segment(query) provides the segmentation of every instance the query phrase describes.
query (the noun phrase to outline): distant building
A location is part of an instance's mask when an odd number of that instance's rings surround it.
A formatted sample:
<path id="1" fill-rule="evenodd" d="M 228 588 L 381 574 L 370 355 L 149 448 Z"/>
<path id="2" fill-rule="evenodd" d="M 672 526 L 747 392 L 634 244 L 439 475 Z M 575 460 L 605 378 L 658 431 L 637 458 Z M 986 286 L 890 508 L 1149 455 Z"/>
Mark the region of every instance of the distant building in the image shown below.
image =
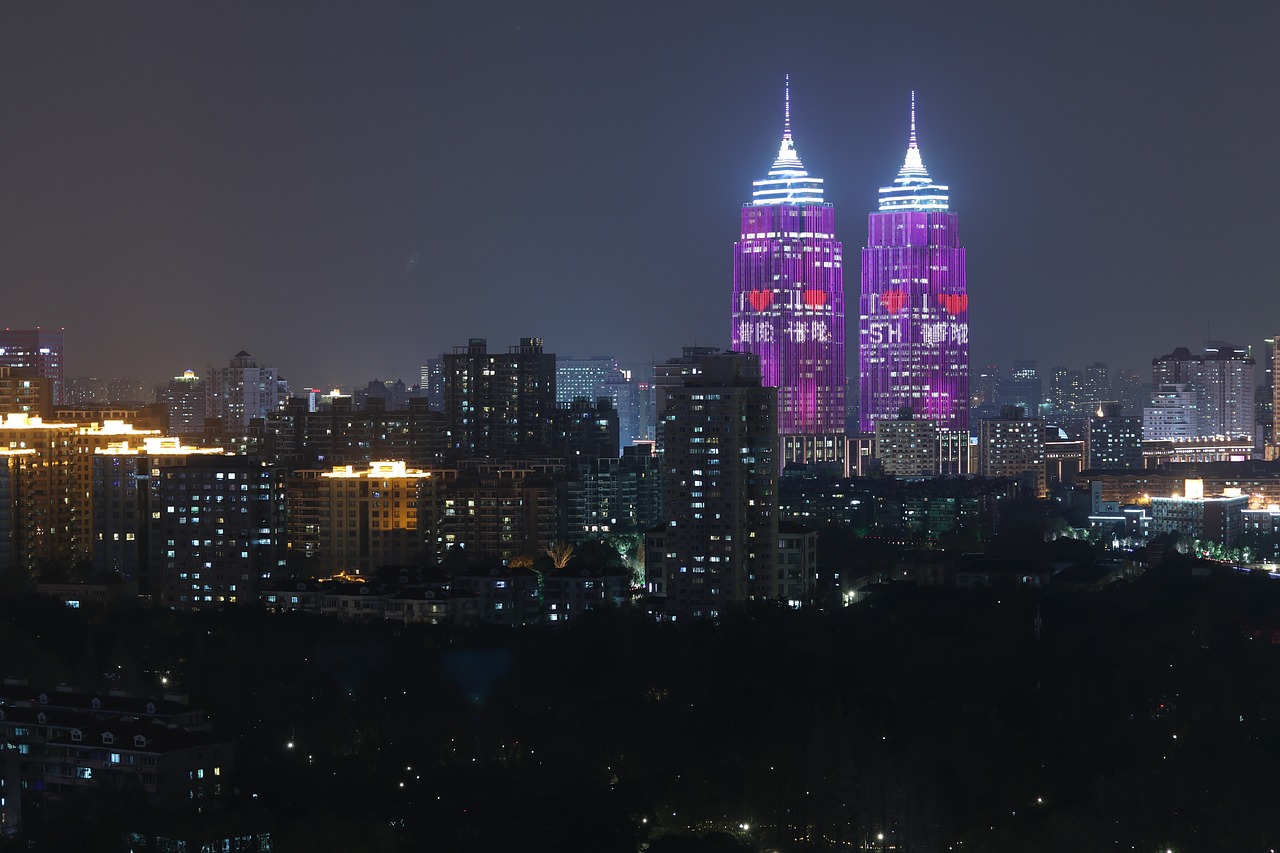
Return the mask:
<path id="1" fill-rule="evenodd" d="M 1280 340 L 1280 336 L 1273 337 L 1270 349 L 1271 357 L 1271 363 L 1269 377 L 1272 396 L 1272 417 L 1273 421 L 1272 434 L 1272 451 L 1269 458 L 1280 458 L 1280 371 L 1275 364 L 1276 341 Z"/>
<path id="2" fill-rule="evenodd" d="M 1143 439 L 1153 441 L 1177 441 L 1193 439 L 1199 436 L 1199 429 L 1195 390 L 1190 383 L 1159 383 L 1151 395 L 1150 405 L 1143 410 Z"/>
<path id="3" fill-rule="evenodd" d="M 901 477 L 932 477 L 938 474 L 939 435 L 937 425 L 930 420 L 917 420 L 912 417 L 910 410 L 904 410 L 896 420 L 876 420 L 876 444 L 875 456 L 879 461 L 886 475 Z"/>
<path id="4" fill-rule="evenodd" d="M 137 585 L 138 591 L 150 595 L 158 590 L 154 582 L 151 542 L 154 518 L 150 492 L 153 479 L 159 479 L 162 471 L 173 465 L 183 465 L 190 455 L 222 454 L 221 448 L 200 448 L 182 445 L 179 439 L 156 436 L 122 437 L 97 450 L 91 458 L 89 489 L 92 500 L 92 524 L 91 553 L 95 573 L 117 575 L 125 581 Z M 192 542 L 185 537 L 162 549 L 169 552 L 186 551 Z"/>
<path id="5" fill-rule="evenodd" d="M 1085 467 L 1086 443 L 1084 439 L 1071 438 L 1061 427 L 1050 425 L 1045 428 L 1044 446 L 1045 474 L 1047 485 L 1051 487 L 1059 483 L 1071 484 L 1076 482 L 1077 476 Z M 1141 463 L 1141 447 L 1139 446 L 1139 460 Z"/>
<path id="6" fill-rule="evenodd" d="M 1170 497 L 1152 497 L 1151 502 L 1151 514 L 1150 531 L 1153 536 L 1169 533 L 1177 533 L 1193 539 L 1208 539 L 1224 545 L 1233 545 L 1244 531 L 1243 511 L 1248 508 L 1249 498 L 1239 494 L 1239 490 L 1217 497 L 1205 497 L 1203 480 L 1187 478 L 1183 495 Z"/>
<path id="7" fill-rule="evenodd" d="M 465 460 L 454 469 L 441 471 L 422 482 L 418 511 L 425 555 L 436 564 L 471 563 L 506 563 L 518 557 L 538 557 L 561 536 L 557 478 L 562 477 L 566 466 L 561 461 Z"/>
<path id="8" fill-rule="evenodd" d="M 426 364 L 421 367 L 420 374 L 420 387 L 421 393 L 428 401 L 429 408 L 434 411 L 444 411 L 445 387 L 443 358 L 433 358 L 428 360 Z"/>
<path id="9" fill-rule="evenodd" d="M 119 421 L 87 425 L 68 422 L 49 422 L 19 413 L 11 413 L 0 424 L 0 448 L 8 448 L 13 565 L 28 572 L 34 572 L 46 565 L 67 565 L 90 557 L 93 514 L 90 475 L 94 451 L 111 443 L 158 433 L 139 430 Z"/>
<path id="10" fill-rule="evenodd" d="M 444 356 L 445 410 L 450 439 L 450 455 L 459 459 L 489 458 L 502 459 L 528 458 L 546 453 L 550 418 L 556 402 L 556 359 L 554 354 L 544 353 L 542 338 L 522 338 L 519 345 L 503 353 L 489 353 L 485 338 L 472 338 L 465 347 L 460 346 Z"/>
<path id="11" fill-rule="evenodd" d="M 556 360 L 556 402 L 561 403 L 570 403 L 578 399 L 593 401 L 602 395 L 602 387 L 612 377 L 621 373 L 616 360 L 611 356 L 573 357 L 559 356 Z"/>
<path id="12" fill-rule="evenodd" d="M 976 460 L 973 452 L 975 448 L 968 430 L 938 430 L 938 474 L 946 476 L 970 474 L 976 470 Z"/>
<path id="13" fill-rule="evenodd" d="M 986 477 L 1005 477 L 1024 479 L 1038 497 L 1046 494 L 1043 439 L 1044 419 L 1024 416 L 1021 408 L 1007 405 L 999 418 L 988 418 L 980 421 L 979 436 L 979 475 Z"/>
<path id="14" fill-rule="evenodd" d="M 1111 377 L 1108 366 L 1101 362 L 1094 362 L 1084 368 L 1083 395 L 1083 404 L 1082 411 L 1086 414 L 1092 412 L 1102 403 L 1113 400 Z"/>
<path id="15" fill-rule="evenodd" d="M 649 593 L 665 600 L 665 614 L 673 618 L 718 618 L 730 607 L 745 601 L 757 588 L 767 597 L 775 579 L 778 530 L 776 508 L 778 435 L 776 389 L 762 386 L 759 357 L 748 353 L 689 352 L 682 359 L 667 363 L 669 370 L 661 387 L 662 459 L 664 482 L 664 523 L 646 536 L 646 574 Z M 670 381 L 679 374 L 679 386 Z"/>
<path id="16" fill-rule="evenodd" d="M 1248 349 L 1221 342 L 1206 344 L 1202 378 L 1203 388 L 1200 399 L 1201 427 L 1202 435 L 1219 435 L 1230 438 L 1254 438 L 1256 425 L 1255 396 L 1255 362 Z"/>
<path id="17" fill-rule="evenodd" d="M 166 405 L 168 412 L 168 435 L 196 435 L 203 432 L 206 408 L 206 382 L 191 370 L 187 370 L 180 376 L 176 376 L 165 385 L 157 388 L 157 401 Z"/>
<path id="18" fill-rule="evenodd" d="M 422 550 L 418 503 L 421 483 L 433 473 L 408 468 L 404 462 L 378 461 L 365 466 L 336 466 L 327 471 L 299 471 L 290 479 L 288 494 L 288 545 L 291 552 L 307 559 L 307 571 L 314 576 L 326 576 L 340 572 L 362 574 L 383 566 L 406 564 L 419 561 Z"/>
<path id="19" fill-rule="evenodd" d="M 619 421 L 618 414 L 608 396 L 589 401 L 579 398 L 571 402 L 557 404 L 549 414 L 547 445 L 548 455 L 567 459 L 618 457 L 619 453 Z"/>
<path id="20" fill-rule="evenodd" d="M 1000 406 L 1017 406 L 1030 416 L 1038 415 L 1044 400 L 1043 385 L 1035 360 L 1017 360 L 1014 364 L 1011 374 L 999 381 L 997 399 Z"/>
<path id="21" fill-rule="evenodd" d="M 1163 386 L 1184 385 L 1196 394 L 1196 437 L 1255 438 L 1254 383 L 1255 362 L 1247 348 L 1239 348 L 1223 342 L 1211 342 L 1206 347 L 1204 356 L 1192 355 L 1187 348 L 1181 347 L 1152 361 L 1153 386 L 1158 389 Z"/>
<path id="22" fill-rule="evenodd" d="M 12 413 L 19 413 L 52 420 L 54 408 L 53 399 L 54 381 L 46 377 L 40 376 L 31 368 L 12 368 L 0 365 L 0 416 Z"/>
<path id="23" fill-rule="evenodd" d="M 66 401 L 64 350 L 64 330 L 16 330 L 7 328 L 0 331 L 0 366 L 34 371 L 34 375 L 48 378 L 52 383 L 52 405 L 60 405 Z"/>
<path id="24" fill-rule="evenodd" d="M 274 367 L 259 367 L 255 359 L 244 351 L 240 351 L 231 359 L 228 367 L 221 368 L 207 367 L 205 382 L 206 403 L 204 416 L 208 419 L 220 419 L 223 430 L 230 432 L 246 432 L 252 420 L 265 418 L 268 414 L 281 408 L 287 399 L 287 390 Z"/>
<path id="25" fill-rule="evenodd" d="M 362 465 L 383 459 L 397 459 L 417 469 L 442 465 L 450 440 L 444 412 L 429 409 L 427 399 L 411 398 L 406 410 L 356 408 L 351 397 L 336 397 L 312 410 L 306 398 L 292 397 L 282 410 L 267 415 L 258 435 L 266 452 L 289 469 L 328 469 L 335 465 Z"/>
<path id="26" fill-rule="evenodd" d="M 257 603 L 259 587 L 284 573 L 286 532 L 283 472 L 258 457 L 246 455 L 190 455 L 177 458 L 149 480 L 147 491 L 149 503 L 148 547 L 153 587 L 160 604 L 181 609 L 201 609 L 231 603 Z"/>
<path id="27" fill-rule="evenodd" d="M 1119 404 L 1102 404 L 1096 414 L 1086 419 L 1085 438 L 1085 468 L 1143 468 L 1143 422 L 1141 418 L 1121 416 Z"/>
<path id="28" fill-rule="evenodd" d="M 663 496 L 659 456 L 642 448 L 629 448 L 620 458 L 602 457 L 569 463 L 562 484 L 561 538 L 574 543 L 616 533 L 639 533 L 661 522 Z"/>
<path id="29" fill-rule="evenodd" d="M 1048 398 L 1049 407 L 1053 416 L 1060 420 L 1082 416 L 1086 408 L 1084 374 L 1078 370 L 1069 370 L 1065 367 L 1056 366 L 1050 370 L 1050 384 Z"/>
<path id="30" fill-rule="evenodd" d="M 352 395 L 354 404 L 360 408 L 372 411 L 403 411 L 408 408 L 412 399 L 418 395 L 417 391 L 404 383 L 402 379 L 388 380 L 375 379 L 368 382 L 365 388 L 355 390 Z"/>

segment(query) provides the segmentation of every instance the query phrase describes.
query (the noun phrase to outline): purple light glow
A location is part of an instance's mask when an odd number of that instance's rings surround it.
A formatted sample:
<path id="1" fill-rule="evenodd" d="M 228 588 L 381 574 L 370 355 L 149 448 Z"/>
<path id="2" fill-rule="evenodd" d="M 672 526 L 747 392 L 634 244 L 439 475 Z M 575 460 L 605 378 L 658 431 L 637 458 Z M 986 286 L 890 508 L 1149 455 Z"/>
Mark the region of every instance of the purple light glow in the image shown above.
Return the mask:
<path id="1" fill-rule="evenodd" d="M 947 211 L 946 187 L 933 184 L 923 166 L 915 136 L 915 117 L 913 92 L 911 134 L 907 157 L 894 187 L 882 189 L 881 211 L 869 215 L 868 243 L 862 252 L 862 275 L 859 314 L 860 373 L 860 431 L 874 432 L 876 421 L 897 418 L 900 410 L 909 407 L 916 418 L 933 420 L 943 429 L 968 431 L 968 301 L 964 250 L 958 243 L 958 215 Z"/>
<path id="2" fill-rule="evenodd" d="M 821 180 L 809 177 L 791 145 L 788 87 L 782 151 L 767 178 L 757 182 L 756 201 L 742 206 L 741 236 L 734 248 L 734 284 L 732 310 L 732 348 L 760 355 L 763 385 L 778 388 L 779 435 L 844 433 L 845 412 L 845 318 L 841 243 L 834 238 L 834 212 L 831 205 L 821 201 Z"/>

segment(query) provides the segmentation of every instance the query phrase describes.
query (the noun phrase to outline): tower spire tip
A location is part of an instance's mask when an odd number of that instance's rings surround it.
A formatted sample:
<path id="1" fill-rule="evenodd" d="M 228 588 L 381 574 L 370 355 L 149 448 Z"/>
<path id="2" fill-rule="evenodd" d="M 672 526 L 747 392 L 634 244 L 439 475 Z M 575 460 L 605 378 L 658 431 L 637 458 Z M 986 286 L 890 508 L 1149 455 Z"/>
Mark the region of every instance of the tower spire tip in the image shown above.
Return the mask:
<path id="1" fill-rule="evenodd" d="M 915 92 L 913 89 L 910 95 L 910 124 L 909 147 L 918 147 L 916 132 L 916 119 Z"/>
<path id="2" fill-rule="evenodd" d="M 790 111 L 789 88 L 789 73 L 784 75 L 784 127 L 783 132 L 784 138 L 791 139 L 791 122 Z"/>

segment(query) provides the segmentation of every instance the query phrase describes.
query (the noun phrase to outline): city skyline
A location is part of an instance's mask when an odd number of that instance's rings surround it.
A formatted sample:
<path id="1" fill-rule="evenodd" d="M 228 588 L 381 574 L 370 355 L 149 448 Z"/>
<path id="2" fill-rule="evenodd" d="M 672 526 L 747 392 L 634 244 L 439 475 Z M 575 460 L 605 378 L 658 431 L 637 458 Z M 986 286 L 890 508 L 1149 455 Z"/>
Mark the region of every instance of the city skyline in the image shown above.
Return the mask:
<path id="1" fill-rule="evenodd" d="M 419 366 L 472 334 L 506 341 L 537 334 L 559 353 L 609 353 L 628 363 L 657 362 L 690 343 L 725 346 L 726 247 L 735 236 L 722 211 L 740 199 L 741 176 L 757 173 L 776 123 L 775 82 L 788 71 L 808 106 L 797 119 L 807 158 L 822 165 L 829 202 L 846 211 L 869 209 L 888 157 L 900 155 L 900 106 L 912 88 L 928 106 L 932 168 L 953 183 L 972 261 L 973 363 L 1088 363 L 1141 370 L 1167 346 L 1223 338 L 1256 346 L 1271 332 L 1267 193 L 1234 196 L 1231 217 L 1217 216 L 1224 167 L 1275 137 L 1280 119 L 1259 107 L 1277 76 L 1264 41 L 1280 13 L 1273 8 L 1176 10 L 1100 4 L 1069 10 L 994 3 L 971 8 L 925 3 L 912 18 L 912 61 L 899 56 L 900 11 L 809 3 L 797 11 L 811 26 L 803 51 L 783 49 L 744 70 L 722 60 L 747 44 L 775 42 L 771 17 L 715 1 L 692 9 L 608 10 L 571 2 L 536 8 L 498 2 L 489 15 L 461 9 L 315 7 L 306 15 L 244 3 L 121 14 L 86 4 L 70 16 L 46 6 L 6 9 L 4 99 L 14 119 L 0 149 L 12 170 L 1 212 L 7 241 L 0 269 L 10 288 L 5 325 L 67 329 L 67 376 L 152 374 L 157 379 L 250 351 L 298 384 L 356 383 L 372 376 L 414 376 Z M 861 246 L 861 223 L 845 214 L 835 238 Z M 1280 166 L 1254 157 L 1250 177 L 1267 187 Z M 1078 322 L 1056 323 L 1063 306 L 1076 306 Z"/>

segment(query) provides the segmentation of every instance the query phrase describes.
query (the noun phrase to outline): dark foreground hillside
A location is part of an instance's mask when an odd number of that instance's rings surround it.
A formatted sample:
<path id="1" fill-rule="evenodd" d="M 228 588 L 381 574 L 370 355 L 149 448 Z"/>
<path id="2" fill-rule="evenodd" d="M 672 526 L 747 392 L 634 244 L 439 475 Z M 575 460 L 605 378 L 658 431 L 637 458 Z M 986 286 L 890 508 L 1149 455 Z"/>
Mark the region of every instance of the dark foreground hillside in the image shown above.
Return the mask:
<path id="1" fill-rule="evenodd" d="M 271 832 L 275 851 L 379 850 L 654 850 L 1094 850 L 1263 851 L 1280 844 L 1280 816 L 1272 794 L 1280 752 L 1280 580 L 1228 572 L 1201 579 L 1173 566 L 1099 592 L 1009 590 L 966 592 L 887 587 L 836 613 L 752 608 L 713 625 L 654 624 L 638 613 L 612 611 L 571 626 L 459 633 L 350 624 L 242 610 L 188 615 L 156 610 L 72 610 L 38 598 L 0 601 L 0 672 L 37 684 L 187 693 L 220 733 L 240 740 L 239 770 L 222 798 L 197 813 L 150 808 L 132 791 L 97 790 L 27 819 L 13 850 L 123 850 L 126 831 L 226 834 L 240 828 Z"/>

